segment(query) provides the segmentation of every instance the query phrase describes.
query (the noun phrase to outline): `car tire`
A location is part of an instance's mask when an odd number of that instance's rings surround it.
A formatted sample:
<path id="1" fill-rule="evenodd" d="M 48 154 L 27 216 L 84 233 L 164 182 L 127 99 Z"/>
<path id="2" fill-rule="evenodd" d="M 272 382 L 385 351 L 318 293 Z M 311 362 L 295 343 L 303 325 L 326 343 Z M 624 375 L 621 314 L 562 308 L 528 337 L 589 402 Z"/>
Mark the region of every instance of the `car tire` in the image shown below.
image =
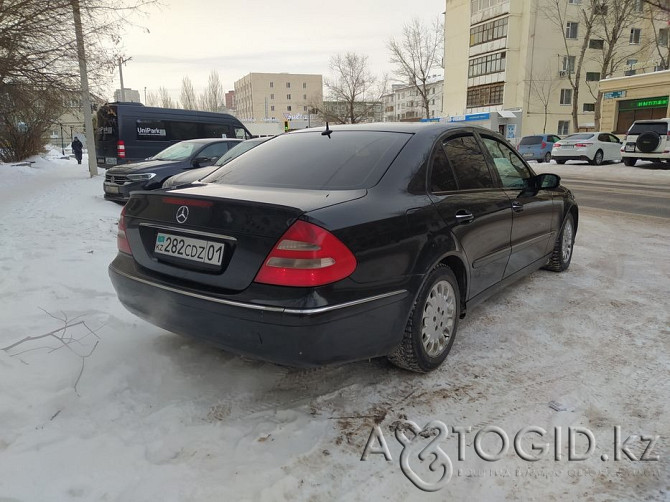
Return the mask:
<path id="1" fill-rule="evenodd" d="M 624 165 L 631 167 L 635 166 L 636 163 L 638 159 L 630 157 L 624 157 L 623 160 Z"/>
<path id="2" fill-rule="evenodd" d="M 566 163 L 566 160 L 558 159 L 553 159 L 558 163 L 556 164 L 562 165 Z"/>
<path id="3" fill-rule="evenodd" d="M 549 163 L 551 160 L 551 153 L 549 152 L 547 152 L 544 157 L 544 162 Z"/>
<path id="4" fill-rule="evenodd" d="M 602 165 L 604 156 L 602 150 L 597 150 L 597 151 L 594 156 L 594 157 L 590 163 L 593 165 L 599 166 Z"/>
<path id="5" fill-rule="evenodd" d="M 431 371 L 440 366 L 451 350 L 456 334 L 460 317 L 460 289 L 456 278 L 452 270 L 445 265 L 440 264 L 429 273 L 418 295 L 409 317 L 402 342 L 392 353 L 387 356 L 392 364 L 411 371 L 423 373 Z"/>
<path id="6" fill-rule="evenodd" d="M 544 268 L 556 272 L 562 272 L 568 269 L 573 253 L 575 231 L 573 215 L 568 214 L 564 221 L 561 231 L 556 240 L 553 251 L 548 263 Z"/>

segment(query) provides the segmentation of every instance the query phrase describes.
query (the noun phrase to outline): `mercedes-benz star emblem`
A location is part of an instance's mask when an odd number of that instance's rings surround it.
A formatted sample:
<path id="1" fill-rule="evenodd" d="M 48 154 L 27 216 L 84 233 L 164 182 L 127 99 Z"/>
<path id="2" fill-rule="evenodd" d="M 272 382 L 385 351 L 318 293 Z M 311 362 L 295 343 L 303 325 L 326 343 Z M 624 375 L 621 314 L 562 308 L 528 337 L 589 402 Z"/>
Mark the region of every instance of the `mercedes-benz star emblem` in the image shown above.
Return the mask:
<path id="1" fill-rule="evenodd" d="M 186 206 L 180 206 L 177 211 L 176 215 L 176 219 L 178 223 L 182 224 L 185 223 L 189 215 L 189 208 Z"/>

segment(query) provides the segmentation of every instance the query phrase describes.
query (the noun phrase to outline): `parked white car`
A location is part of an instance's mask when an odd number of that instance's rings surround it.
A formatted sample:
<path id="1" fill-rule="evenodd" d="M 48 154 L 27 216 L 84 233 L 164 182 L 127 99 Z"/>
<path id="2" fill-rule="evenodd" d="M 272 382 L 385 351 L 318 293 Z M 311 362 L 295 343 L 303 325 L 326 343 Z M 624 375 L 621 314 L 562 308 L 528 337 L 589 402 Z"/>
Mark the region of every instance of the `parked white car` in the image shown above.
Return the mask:
<path id="1" fill-rule="evenodd" d="M 647 120 L 635 121 L 630 128 L 627 133 L 622 150 L 623 161 L 626 166 L 634 166 L 637 160 L 664 161 L 670 163 L 670 117 L 656 120 Z"/>
<path id="2" fill-rule="evenodd" d="M 587 132 L 573 134 L 553 144 L 551 158 L 559 164 L 563 164 L 569 160 L 579 160 L 586 161 L 594 165 L 600 165 L 604 162 L 620 162 L 622 157 L 621 154 L 621 142 L 615 135 L 605 132 Z"/>

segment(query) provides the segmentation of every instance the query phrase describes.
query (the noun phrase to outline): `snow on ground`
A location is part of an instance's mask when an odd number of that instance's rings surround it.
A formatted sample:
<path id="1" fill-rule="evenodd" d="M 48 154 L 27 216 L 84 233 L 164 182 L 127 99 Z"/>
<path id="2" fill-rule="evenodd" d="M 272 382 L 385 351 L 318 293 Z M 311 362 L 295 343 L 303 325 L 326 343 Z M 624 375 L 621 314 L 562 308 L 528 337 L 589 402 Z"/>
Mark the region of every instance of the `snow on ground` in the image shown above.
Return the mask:
<path id="1" fill-rule="evenodd" d="M 116 253 L 116 226 L 120 206 L 102 199 L 102 176 L 90 179 L 85 165 L 69 160 L 39 160 L 29 168 L 0 164 L 0 348 L 62 328 L 66 319 L 71 324 L 62 342 L 52 337 L 23 342 L 0 354 L 0 501 L 53 501 L 391 500 L 502 499 L 549 500 L 667 500 L 670 496 L 670 350 L 670 263 L 668 259 L 669 220 L 583 209 L 572 267 L 563 275 L 540 270 L 468 313 L 446 365 L 430 375 L 417 375 L 395 369 L 381 359 L 315 370 L 297 370 L 245 359 L 163 331 L 136 318 L 119 306 L 105 269 Z M 422 427 L 432 420 L 472 429 L 464 435 L 464 460 L 459 460 L 457 434 L 439 443 L 453 464 L 453 476 L 442 490 L 426 494 L 411 483 L 400 468 L 402 446 L 392 433 L 398 421 L 413 420 Z M 658 461 L 615 460 L 614 427 L 621 426 L 621 435 L 660 436 L 647 456 L 660 456 Z M 536 462 L 522 460 L 513 447 L 515 433 L 528 426 L 542 427 L 548 435 L 525 434 L 538 445 L 548 443 L 549 452 Z M 568 460 L 569 426 L 590 429 L 596 441 L 595 451 L 584 461 Z M 424 434 L 407 447 L 408 466 L 426 481 L 437 481 L 440 472 L 431 472 L 418 460 L 416 446 L 428 446 L 432 436 Z M 375 423 L 386 439 L 392 462 L 377 453 L 360 460 Z M 496 426 L 510 439 L 509 448 L 493 463 L 477 456 L 476 444 L 491 455 L 500 451 L 502 441 L 485 427 Z M 625 444 L 638 460 L 647 444 L 636 437 Z M 555 427 L 561 427 L 560 460 L 554 460 Z M 587 451 L 585 436 L 576 434 L 576 453 Z M 556 172 L 582 167 L 552 166 Z M 537 456 L 526 440 L 521 445 Z"/>
<path id="2" fill-rule="evenodd" d="M 600 166 L 593 166 L 581 161 L 569 161 L 562 166 L 553 161 L 549 163 L 531 163 L 533 169 L 538 173 L 550 172 L 569 179 L 577 177 L 581 180 L 585 179 L 597 181 L 603 180 L 617 182 L 625 182 L 645 184 L 670 184 L 670 164 L 666 163 L 643 161 L 638 161 L 635 166 L 629 167 L 621 163 L 607 163 Z"/>

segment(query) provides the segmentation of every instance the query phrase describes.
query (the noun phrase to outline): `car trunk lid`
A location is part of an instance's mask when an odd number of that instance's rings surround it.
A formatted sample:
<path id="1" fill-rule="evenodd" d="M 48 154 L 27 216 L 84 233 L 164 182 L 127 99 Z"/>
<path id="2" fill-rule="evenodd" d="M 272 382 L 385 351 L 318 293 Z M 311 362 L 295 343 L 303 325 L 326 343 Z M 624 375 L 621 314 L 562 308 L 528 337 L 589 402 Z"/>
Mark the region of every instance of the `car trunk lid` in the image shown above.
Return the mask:
<path id="1" fill-rule="evenodd" d="M 267 188 L 210 184 L 163 192 L 134 192 L 127 205 L 125 213 L 126 233 L 135 261 L 142 266 L 165 276 L 166 280 L 179 279 L 228 293 L 244 290 L 254 279 L 264 260 L 276 243 L 294 221 L 307 212 L 362 197 L 368 192 L 364 189 L 346 190 L 312 190 Z"/>

